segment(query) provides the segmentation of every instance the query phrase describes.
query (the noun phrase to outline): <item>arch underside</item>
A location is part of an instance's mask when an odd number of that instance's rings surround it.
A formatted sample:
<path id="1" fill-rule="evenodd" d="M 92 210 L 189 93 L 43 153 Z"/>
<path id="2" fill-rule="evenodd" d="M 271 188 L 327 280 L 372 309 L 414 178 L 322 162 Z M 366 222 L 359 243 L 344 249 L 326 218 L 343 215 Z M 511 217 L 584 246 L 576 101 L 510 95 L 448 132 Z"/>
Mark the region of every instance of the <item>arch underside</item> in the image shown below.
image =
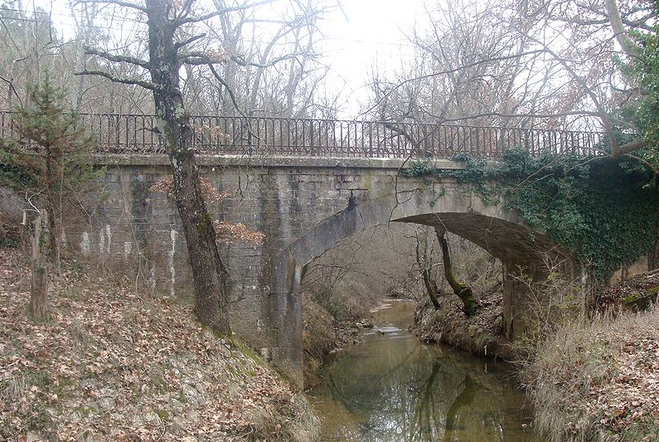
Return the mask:
<path id="1" fill-rule="evenodd" d="M 432 226 L 443 224 L 447 230 L 468 240 L 486 250 L 495 257 L 506 263 L 532 264 L 547 257 L 561 251 L 543 235 L 535 232 L 526 226 L 501 219 L 474 213 L 433 213 L 431 214 L 422 214 L 395 220 L 397 222 L 408 222 Z"/>

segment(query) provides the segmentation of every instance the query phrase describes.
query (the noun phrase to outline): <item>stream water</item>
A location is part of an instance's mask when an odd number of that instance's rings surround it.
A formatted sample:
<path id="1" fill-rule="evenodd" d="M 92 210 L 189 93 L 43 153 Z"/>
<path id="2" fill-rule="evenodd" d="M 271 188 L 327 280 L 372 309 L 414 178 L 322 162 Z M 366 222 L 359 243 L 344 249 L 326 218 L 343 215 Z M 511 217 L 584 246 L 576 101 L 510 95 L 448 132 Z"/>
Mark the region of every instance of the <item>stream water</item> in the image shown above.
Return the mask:
<path id="1" fill-rule="evenodd" d="M 414 303 L 394 300 L 373 314 L 374 329 L 363 332 L 364 342 L 344 350 L 323 372 L 324 381 L 308 394 L 323 422 L 323 441 L 397 442 L 428 441 L 472 442 L 539 442 L 540 440 L 528 426 L 531 418 L 529 410 L 525 406 L 525 396 L 518 388 L 508 366 L 472 356 L 441 345 L 425 345 L 407 331 L 413 316 Z"/>

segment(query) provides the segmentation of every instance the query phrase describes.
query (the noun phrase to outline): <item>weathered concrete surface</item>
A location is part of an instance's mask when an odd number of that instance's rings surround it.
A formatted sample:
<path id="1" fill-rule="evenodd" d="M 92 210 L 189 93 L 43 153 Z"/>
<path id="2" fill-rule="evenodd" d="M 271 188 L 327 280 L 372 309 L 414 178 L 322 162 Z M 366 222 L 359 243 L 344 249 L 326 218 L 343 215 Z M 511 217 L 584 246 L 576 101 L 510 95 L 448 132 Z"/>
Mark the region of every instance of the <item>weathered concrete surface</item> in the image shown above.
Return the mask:
<path id="1" fill-rule="evenodd" d="M 399 172 L 405 161 L 384 159 L 272 158 L 199 157 L 202 172 L 216 188 L 231 194 L 223 202 L 208 207 L 218 220 L 245 224 L 266 234 L 266 238 L 260 246 L 237 243 L 221 244 L 221 252 L 229 269 L 233 331 L 251 345 L 259 349 L 301 386 L 302 348 L 302 312 L 299 293 L 300 279 L 305 265 L 341 240 L 363 230 L 390 222 L 410 222 L 431 225 L 442 223 L 451 231 L 479 245 L 504 262 L 505 328 L 510 337 L 523 329 L 525 287 L 520 274 L 539 279 L 542 260 L 549 254 L 560 257 L 564 255 L 541 235 L 530 231 L 516 214 L 483 202 L 470 187 L 447 180 L 441 183 L 419 178 L 405 178 Z M 165 194 L 151 191 L 156 181 L 169 173 L 166 157 L 108 156 L 97 160 L 107 168 L 106 184 L 107 198 L 98 201 L 89 219 L 70 223 L 66 231 L 68 243 L 100 263 L 122 268 L 130 278 L 142 279 L 153 287 L 180 294 L 191 288 L 190 273 L 184 241 L 176 210 Z M 457 163 L 439 160 L 436 167 L 459 168 Z"/>

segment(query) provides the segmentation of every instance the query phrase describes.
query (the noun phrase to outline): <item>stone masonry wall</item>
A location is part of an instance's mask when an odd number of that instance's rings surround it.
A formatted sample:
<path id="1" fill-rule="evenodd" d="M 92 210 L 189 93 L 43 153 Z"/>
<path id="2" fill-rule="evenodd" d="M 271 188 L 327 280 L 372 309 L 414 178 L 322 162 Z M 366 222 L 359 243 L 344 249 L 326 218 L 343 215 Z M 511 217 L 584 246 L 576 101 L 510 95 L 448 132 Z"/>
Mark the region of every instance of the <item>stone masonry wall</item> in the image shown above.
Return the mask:
<path id="1" fill-rule="evenodd" d="M 221 203 L 209 205 L 209 211 L 218 220 L 244 224 L 265 233 L 266 239 L 258 246 L 237 242 L 221 244 L 220 251 L 231 273 L 232 328 L 256 347 L 268 347 L 269 337 L 266 323 L 269 314 L 266 295 L 269 287 L 268 259 L 323 220 L 355 203 L 394 192 L 399 171 L 401 160 L 346 160 L 274 158 L 248 160 L 232 157 L 203 157 L 199 159 L 202 175 L 208 178 L 216 188 L 230 194 Z M 96 265 L 106 265 L 119 270 L 132 280 L 138 280 L 158 291 L 185 296 L 191 292 L 191 275 L 186 248 L 175 204 L 163 193 L 149 190 L 157 181 L 170 173 L 167 158 L 136 156 L 99 157 L 99 164 L 106 168 L 104 197 L 92 197 L 89 204 L 91 216 L 70 218 L 65 232 L 67 244 Z"/>

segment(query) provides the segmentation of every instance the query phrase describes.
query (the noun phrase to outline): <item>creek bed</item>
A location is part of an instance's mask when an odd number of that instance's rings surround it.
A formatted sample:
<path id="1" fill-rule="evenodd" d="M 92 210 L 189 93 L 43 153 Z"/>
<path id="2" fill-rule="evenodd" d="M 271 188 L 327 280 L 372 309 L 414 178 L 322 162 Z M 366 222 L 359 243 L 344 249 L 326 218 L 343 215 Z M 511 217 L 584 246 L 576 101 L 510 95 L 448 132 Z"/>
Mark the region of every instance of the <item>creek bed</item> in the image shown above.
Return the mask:
<path id="1" fill-rule="evenodd" d="M 407 331 L 413 318 L 414 303 L 405 301 L 391 301 L 373 313 L 374 329 L 362 332 L 363 343 L 344 350 L 322 373 L 324 380 L 307 395 L 323 420 L 323 441 L 397 442 L 424 441 L 479 442 L 541 442 L 529 427 L 531 414 L 526 405 L 524 393 L 518 388 L 509 365 L 473 356 L 442 345 L 425 345 Z"/>

